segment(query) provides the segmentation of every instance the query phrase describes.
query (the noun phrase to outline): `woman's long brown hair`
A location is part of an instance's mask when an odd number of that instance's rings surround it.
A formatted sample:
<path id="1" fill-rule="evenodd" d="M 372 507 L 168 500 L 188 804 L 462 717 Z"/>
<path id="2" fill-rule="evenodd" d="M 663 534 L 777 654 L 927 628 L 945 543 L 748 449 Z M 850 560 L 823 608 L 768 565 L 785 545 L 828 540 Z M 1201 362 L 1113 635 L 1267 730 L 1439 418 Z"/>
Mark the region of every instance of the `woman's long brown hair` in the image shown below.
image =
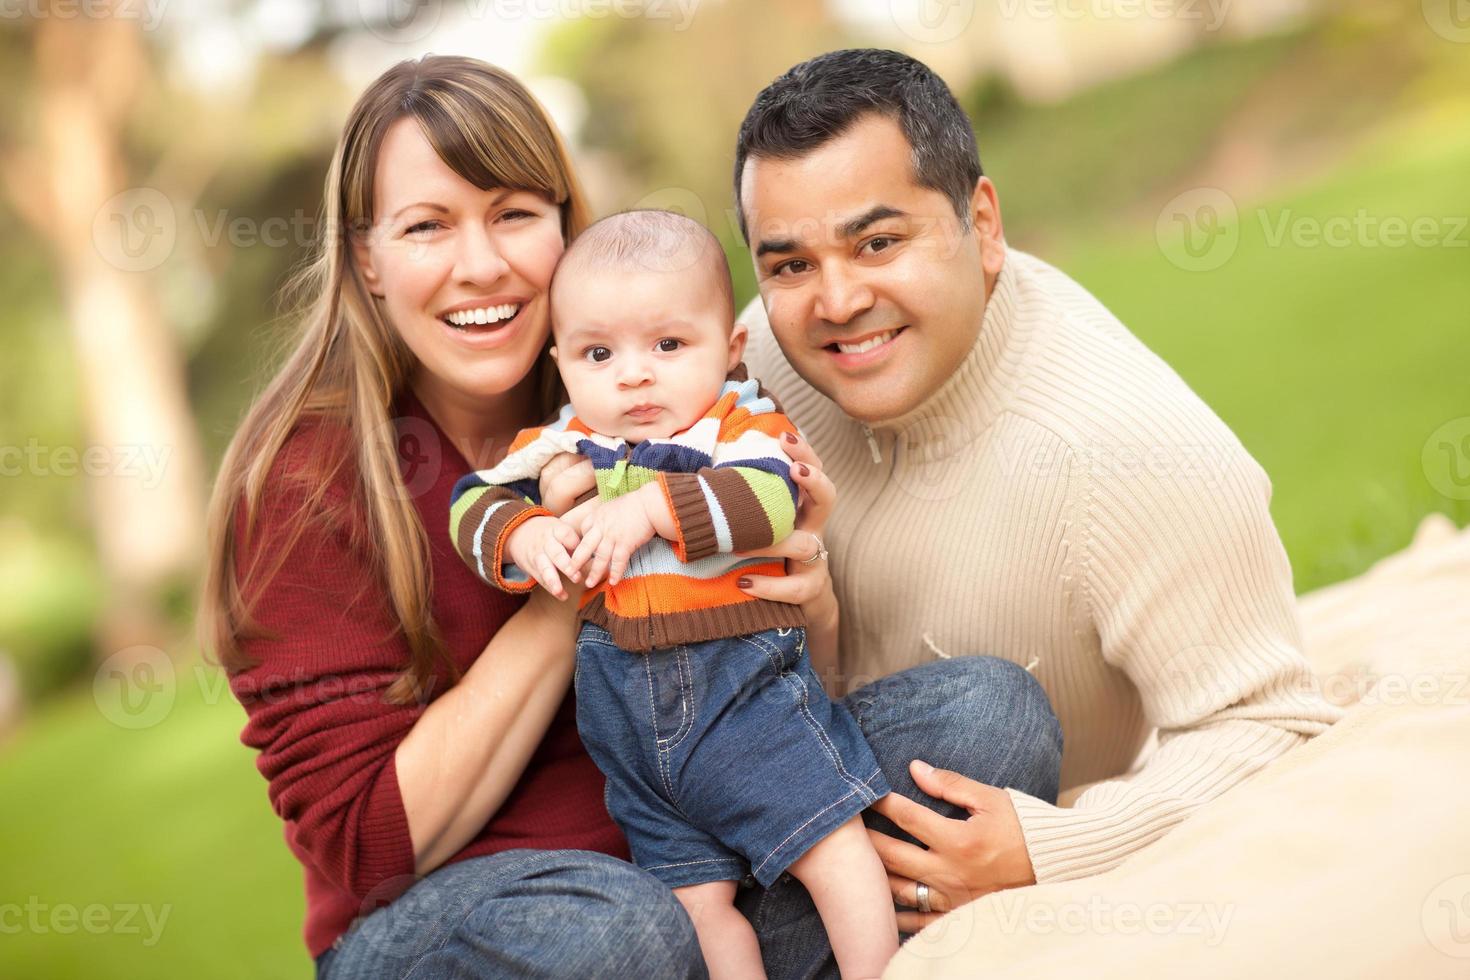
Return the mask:
<path id="1" fill-rule="evenodd" d="M 198 617 L 202 642 L 231 674 L 254 666 L 240 642 L 258 631 L 245 593 L 257 594 L 311 521 L 335 520 L 326 490 L 350 466 L 357 537 L 366 543 L 411 655 L 385 699 L 400 704 L 428 698 L 439 662 L 459 679 L 431 612 L 432 577 L 426 532 L 402 478 L 390 405 L 409 380 L 417 362 L 366 287 L 352 255 L 352 236 L 372 227 L 375 165 L 384 134 L 399 118 L 413 117 L 446 166 L 478 188 L 507 187 L 539 191 L 561 207 L 563 238 L 569 241 L 588 225 L 589 214 L 565 147 L 543 108 L 512 75 L 485 63 L 462 57 L 431 56 L 397 64 L 371 84 L 352 109 L 326 175 L 321 242 L 309 263 L 292 282 L 300 334 L 284 363 L 245 415 L 221 463 L 208 512 L 209 555 Z M 273 565 L 254 552 L 248 569 L 237 569 L 237 522 L 243 509 L 245 537 L 252 531 L 272 468 L 292 432 L 307 418 L 339 424 L 348 435 L 343 451 L 313 463 L 302 504 L 279 547 L 272 541 Z M 544 352 L 536 363 L 539 418 L 553 413 L 565 396 L 556 372 Z"/>

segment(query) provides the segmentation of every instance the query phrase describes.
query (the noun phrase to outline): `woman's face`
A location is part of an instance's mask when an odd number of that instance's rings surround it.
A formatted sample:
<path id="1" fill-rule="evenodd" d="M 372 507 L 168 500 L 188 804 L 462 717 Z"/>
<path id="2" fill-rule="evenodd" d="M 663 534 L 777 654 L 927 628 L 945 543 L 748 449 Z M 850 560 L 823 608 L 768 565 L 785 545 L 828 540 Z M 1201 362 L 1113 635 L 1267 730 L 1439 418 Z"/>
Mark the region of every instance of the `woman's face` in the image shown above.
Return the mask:
<path id="1" fill-rule="evenodd" d="M 383 139 L 376 164 L 373 225 L 367 241 L 354 244 L 355 257 L 372 293 L 382 298 L 388 319 L 417 358 L 429 386 L 451 397 L 492 401 L 515 388 L 525 378 L 542 351 L 550 330 L 547 291 L 554 267 L 564 249 L 559 207 L 537 192 L 504 188 L 480 189 L 453 172 L 434 151 L 414 118 L 404 117 L 392 125 Z"/>

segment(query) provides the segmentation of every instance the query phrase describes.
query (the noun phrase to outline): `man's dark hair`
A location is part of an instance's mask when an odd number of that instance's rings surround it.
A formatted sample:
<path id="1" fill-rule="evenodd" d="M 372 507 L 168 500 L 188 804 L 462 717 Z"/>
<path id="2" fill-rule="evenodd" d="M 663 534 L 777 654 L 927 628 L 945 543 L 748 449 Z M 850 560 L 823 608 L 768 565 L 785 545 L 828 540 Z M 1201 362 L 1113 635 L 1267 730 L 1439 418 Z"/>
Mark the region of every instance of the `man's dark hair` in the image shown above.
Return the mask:
<path id="1" fill-rule="evenodd" d="M 880 49 L 849 49 L 827 53 L 798 64 L 769 84 L 756 98 L 739 128 L 734 169 L 735 204 L 742 234 L 749 239 L 741 196 L 741 177 L 747 158 L 792 159 L 806 154 L 844 133 L 862 114 L 879 113 L 897 121 L 911 148 L 913 175 L 916 184 L 939 191 L 948 198 L 965 227 L 969 227 L 969 201 L 982 171 L 972 124 L 943 80 L 924 64 L 899 52 Z"/>

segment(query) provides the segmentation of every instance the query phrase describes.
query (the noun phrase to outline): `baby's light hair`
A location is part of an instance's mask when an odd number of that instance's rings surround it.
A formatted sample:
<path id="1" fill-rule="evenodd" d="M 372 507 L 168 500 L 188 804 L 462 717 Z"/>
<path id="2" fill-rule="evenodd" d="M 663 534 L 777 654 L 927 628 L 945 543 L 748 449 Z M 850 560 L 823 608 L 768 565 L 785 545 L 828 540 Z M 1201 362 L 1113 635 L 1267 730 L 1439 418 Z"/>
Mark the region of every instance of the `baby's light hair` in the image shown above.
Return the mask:
<path id="1" fill-rule="evenodd" d="M 571 242 L 557 265 L 550 288 L 554 312 L 556 283 L 569 274 L 631 270 L 662 272 L 683 272 L 702 267 L 725 303 L 728 321 L 734 322 L 734 298 L 728 261 L 718 239 L 699 222 L 676 212 L 653 209 L 636 209 L 613 214 L 594 222 Z"/>

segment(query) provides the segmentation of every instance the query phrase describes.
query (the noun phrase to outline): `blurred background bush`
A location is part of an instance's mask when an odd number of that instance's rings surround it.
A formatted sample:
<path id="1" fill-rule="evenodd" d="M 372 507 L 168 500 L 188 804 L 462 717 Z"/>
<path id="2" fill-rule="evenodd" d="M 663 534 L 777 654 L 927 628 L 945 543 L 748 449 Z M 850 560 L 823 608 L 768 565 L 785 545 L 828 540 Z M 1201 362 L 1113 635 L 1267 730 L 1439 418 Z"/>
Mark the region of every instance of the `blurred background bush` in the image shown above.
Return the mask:
<path id="1" fill-rule="evenodd" d="M 1093 291 L 1221 413 L 1274 478 L 1274 510 L 1302 592 L 1344 578 L 1404 545 L 1424 514 L 1470 517 L 1470 6 L 1462 0 L 463 0 L 0 0 L 0 476 L 0 976 L 307 976 L 299 874 L 238 731 L 244 719 L 218 672 L 202 662 L 189 634 L 208 481 L 237 420 L 291 336 L 277 294 L 314 242 L 324 170 L 350 101 L 390 63 L 429 52 L 476 55 L 526 79 L 564 129 L 598 214 L 634 205 L 676 208 L 705 222 L 726 242 L 742 302 L 755 294 L 750 262 L 734 224 L 729 186 L 735 128 L 757 90 L 794 62 L 850 45 L 900 48 L 940 71 L 975 120 L 983 166 L 997 184 L 1009 242 L 1054 262 Z"/>

